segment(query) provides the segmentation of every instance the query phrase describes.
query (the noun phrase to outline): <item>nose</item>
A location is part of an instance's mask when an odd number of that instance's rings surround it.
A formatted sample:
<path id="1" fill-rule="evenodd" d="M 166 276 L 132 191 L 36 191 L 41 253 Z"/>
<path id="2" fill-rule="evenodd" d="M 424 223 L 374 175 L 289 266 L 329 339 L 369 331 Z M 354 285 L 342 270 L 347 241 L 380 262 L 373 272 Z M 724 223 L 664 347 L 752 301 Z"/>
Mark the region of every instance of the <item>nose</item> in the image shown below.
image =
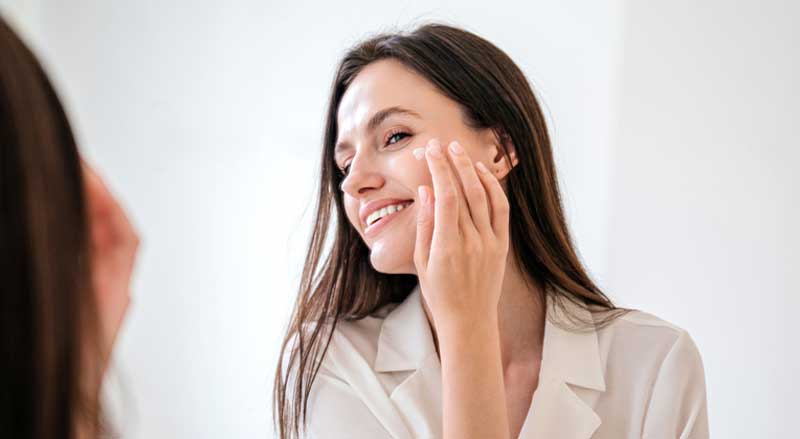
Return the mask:
<path id="1" fill-rule="evenodd" d="M 341 190 L 354 198 L 359 198 L 371 190 L 378 189 L 386 182 L 381 175 L 379 168 L 370 155 L 357 153 L 351 161 L 349 171 L 341 184 Z"/>

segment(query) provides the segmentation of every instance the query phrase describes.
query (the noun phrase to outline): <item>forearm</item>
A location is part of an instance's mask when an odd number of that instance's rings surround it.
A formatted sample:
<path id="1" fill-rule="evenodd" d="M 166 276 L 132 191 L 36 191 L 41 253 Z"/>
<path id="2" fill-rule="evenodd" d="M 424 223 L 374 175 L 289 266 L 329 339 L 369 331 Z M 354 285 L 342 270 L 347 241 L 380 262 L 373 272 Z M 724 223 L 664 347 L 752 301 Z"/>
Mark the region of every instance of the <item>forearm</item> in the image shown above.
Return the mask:
<path id="1" fill-rule="evenodd" d="M 442 367 L 443 395 L 443 421 L 444 439 L 488 438 L 509 438 L 509 431 L 504 382 L 502 367 L 498 325 L 496 319 L 480 319 L 476 321 L 452 323 L 437 327 Z"/>

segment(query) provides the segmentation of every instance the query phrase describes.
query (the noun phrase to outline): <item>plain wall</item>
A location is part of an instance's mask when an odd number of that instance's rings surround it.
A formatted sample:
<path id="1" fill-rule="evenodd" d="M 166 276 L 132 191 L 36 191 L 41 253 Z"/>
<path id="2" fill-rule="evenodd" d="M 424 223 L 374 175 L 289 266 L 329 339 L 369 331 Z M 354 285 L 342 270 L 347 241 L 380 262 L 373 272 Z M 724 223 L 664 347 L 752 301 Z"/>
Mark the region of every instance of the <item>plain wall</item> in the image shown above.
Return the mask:
<path id="1" fill-rule="evenodd" d="M 800 305 L 800 296 L 796 278 L 800 261 L 800 180 L 796 174 L 800 158 L 800 49 L 800 3 L 787 1 L 629 1 L 625 9 L 623 49 L 616 127 L 611 164 L 608 276 L 606 286 L 624 302 L 652 312 L 688 329 L 701 350 L 706 369 L 711 435 L 717 438 L 786 438 L 798 436 L 791 421 L 800 408 L 797 396 L 800 392 L 800 343 L 794 314 Z"/>
<path id="2" fill-rule="evenodd" d="M 126 205 L 143 238 L 130 311 L 120 338 L 107 394 L 124 438 L 270 437 L 271 384 L 280 336 L 295 294 L 308 235 L 327 93 L 336 61 L 346 48 L 371 32 L 438 18 L 478 32 L 505 50 L 527 73 L 547 110 L 569 219 L 582 258 L 599 283 L 622 305 L 640 308 L 688 328 L 703 354 L 708 379 L 711 429 L 714 437 L 789 437 L 787 421 L 798 385 L 791 375 L 798 367 L 797 350 L 792 348 L 789 314 L 799 302 L 790 282 L 790 269 L 797 264 L 798 213 L 791 165 L 797 162 L 797 55 L 791 53 L 798 40 L 785 5 L 733 8 L 727 3 L 676 3 L 601 1 L 519 2 L 393 2 L 284 3 L 191 1 L 116 3 L 98 1 L 0 0 L 1 6 L 43 58 L 66 103 L 85 154 L 96 164 Z"/>

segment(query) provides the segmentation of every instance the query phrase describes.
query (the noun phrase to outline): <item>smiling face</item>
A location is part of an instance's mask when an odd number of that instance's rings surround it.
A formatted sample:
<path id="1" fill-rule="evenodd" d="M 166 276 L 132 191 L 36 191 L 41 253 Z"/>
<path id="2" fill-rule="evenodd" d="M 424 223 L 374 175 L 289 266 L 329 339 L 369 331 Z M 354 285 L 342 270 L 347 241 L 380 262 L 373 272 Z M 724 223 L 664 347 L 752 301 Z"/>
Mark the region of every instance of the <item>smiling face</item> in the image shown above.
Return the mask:
<path id="1" fill-rule="evenodd" d="M 356 76 L 342 98 L 337 115 L 338 134 L 335 158 L 337 167 L 346 170 L 347 175 L 342 184 L 343 198 L 347 217 L 370 249 L 370 262 L 378 272 L 396 274 L 416 274 L 413 258 L 416 233 L 417 186 L 426 185 L 432 188 L 432 179 L 425 160 L 417 160 L 412 152 L 416 148 L 425 147 L 430 139 L 436 138 L 445 146 L 454 140 L 458 141 L 474 161 L 481 161 L 500 178 L 506 172 L 503 159 L 495 162 L 498 153 L 494 132 L 488 128 L 478 130 L 467 125 L 460 106 L 437 90 L 434 85 L 411 69 L 392 59 L 385 59 L 368 64 Z M 405 206 L 402 210 L 393 212 L 390 206 L 386 212 L 373 209 L 386 205 Z M 375 219 L 373 212 L 390 213 L 373 223 L 366 222 Z"/>

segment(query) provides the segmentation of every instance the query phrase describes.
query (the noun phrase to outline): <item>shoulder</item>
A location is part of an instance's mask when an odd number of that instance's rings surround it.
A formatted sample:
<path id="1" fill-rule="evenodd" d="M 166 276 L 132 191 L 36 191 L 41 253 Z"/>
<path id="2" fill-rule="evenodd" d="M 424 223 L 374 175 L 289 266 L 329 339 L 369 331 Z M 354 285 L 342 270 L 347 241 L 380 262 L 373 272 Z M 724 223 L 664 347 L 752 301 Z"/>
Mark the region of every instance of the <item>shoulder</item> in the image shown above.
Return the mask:
<path id="1" fill-rule="evenodd" d="M 652 314 L 636 310 L 632 310 L 597 330 L 597 340 L 600 354 L 604 364 L 606 377 L 612 382 L 617 383 L 619 391 L 625 388 L 639 389 L 654 397 L 667 395 L 658 389 L 672 389 L 670 398 L 679 400 L 683 393 L 705 388 L 705 374 L 701 354 L 689 332 L 683 328 Z"/>
<path id="2" fill-rule="evenodd" d="M 693 339 L 685 329 L 650 313 L 634 310 L 617 318 L 606 326 L 597 329 L 597 338 L 601 356 L 604 360 L 608 395 L 615 401 L 636 401 L 630 410 L 642 418 L 642 437 L 708 438 L 705 376 L 703 362 L 699 351 Z"/>
<path id="3" fill-rule="evenodd" d="M 625 377 L 613 382 L 626 382 L 632 387 L 622 386 L 624 391 L 639 389 L 644 406 L 642 432 L 644 437 L 708 438 L 708 429 L 705 373 L 701 355 L 693 339 L 686 330 L 655 315 L 640 311 L 631 311 L 598 331 L 598 340 L 607 359 L 607 373 L 614 377 Z"/>
<path id="4" fill-rule="evenodd" d="M 651 362 L 659 364 L 670 356 L 678 356 L 685 360 L 691 360 L 697 363 L 701 362 L 700 354 L 693 339 L 687 330 L 657 316 L 649 313 L 637 310 L 632 310 L 617 318 L 607 325 L 597 330 L 598 340 L 602 350 L 611 355 L 615 355 L 627 358 L 634 357 L 639 361 Z"/>
<path id="5" fill-rule="evenodd" d="M 618 382 L 626 382 L 639 389 L 647 389 L 650 409 L 664 405 L 675 408 L 689 401 L 698 404 L 705 400 L 705 380 L 704 367 L 701 355 L 693 339 L 686 330 L 655 315 L 637 310 L 633 310 L 619 317 L 606 326 L 597 330 L 598 342 L 601 355 L 605 358 L 606 374 L 614 378 L 622 378 Z"/>

